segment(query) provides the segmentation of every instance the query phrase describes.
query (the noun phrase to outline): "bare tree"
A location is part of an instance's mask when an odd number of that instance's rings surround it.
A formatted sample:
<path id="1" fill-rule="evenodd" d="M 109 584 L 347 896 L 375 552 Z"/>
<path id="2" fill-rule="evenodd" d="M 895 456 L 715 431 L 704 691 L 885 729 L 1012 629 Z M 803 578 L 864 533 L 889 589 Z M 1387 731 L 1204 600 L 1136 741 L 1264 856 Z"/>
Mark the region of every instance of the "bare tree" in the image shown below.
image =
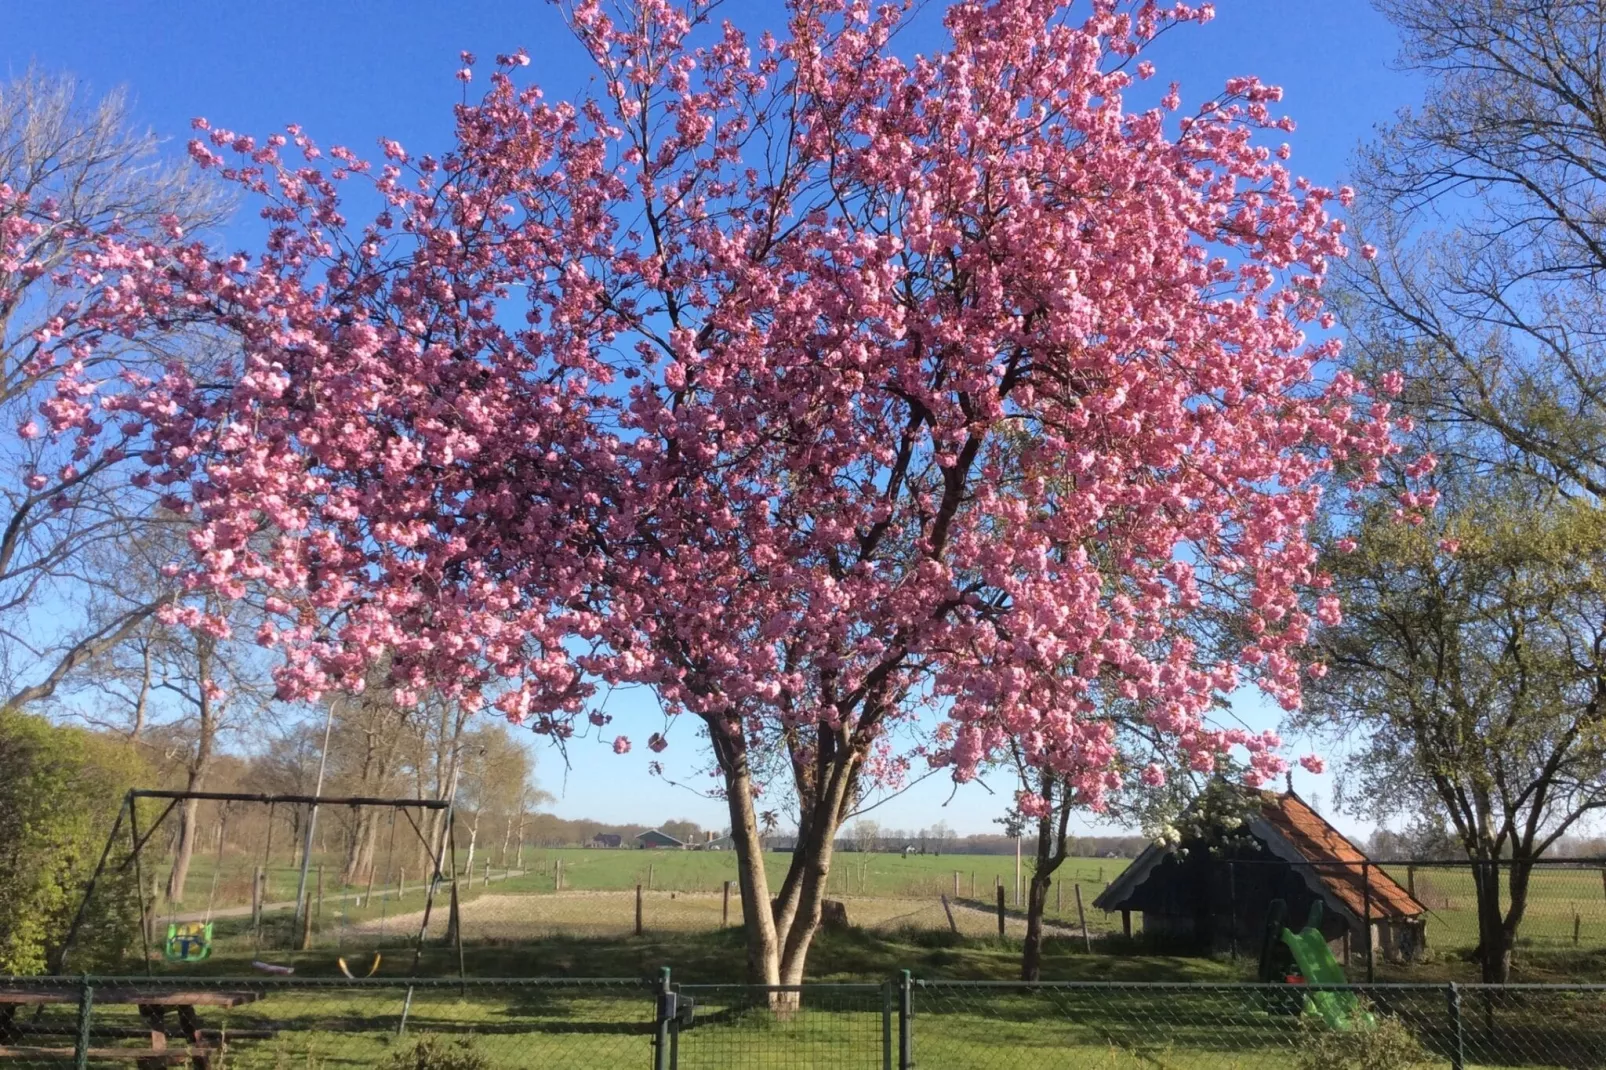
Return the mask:
<path id="1" fill-rule="evenodd" d="M 1606 605 L 1599 599 L 1602 495 L 1606 493 L 1606 4 L 1573 0 L 1378 0 L 1403 35 L 1405 60 L 1429 78 L 1428 103 L 1389 126 L 1359 161 L 1354 226 L 1374 258 L 1351 259 L 1339 305 L 1351 338 L 1349 358 L 1365 372 L 1404 372 L 1403 406 L 1421 423 L 1420 445 L 1441 457 L 1435 479 L 1446 503 L 1420 530 L 1393 523 L 1394 500 L 1374 500 L 1366 514 L 1335 519 L 1335 532 L 1360 548 L 1330 558 L 1348 620 L 1321 635 L 1331 673 L 1313 688 L 1312 718 L 1360 738 L 1354 770 L 1366 810 L 1443 814 L 1475 869 L 1484 980 L 1506 981 L 1533 863 L 1585 815 L 1605 806 Z"/>
<path id="2" fill-rule="evenodd" d="M 876 848 L 881 832 L 878 822 L 860 817 L 853 826 L 851 832 L 856 851 L 862 854 L 873 852 Z"/>
<path id="3" fill-rule="evenodd" d="M 121 93 L 85 101 L 73 80 L 33 71 L 0 86 L 0 185 L 9 188 L 0 212 L 28 224 L 22 248 L 8 248 L 0 269 L 0 418 L 20 428 L 36 418 L 39 405 L 54 392 L 63 362 L 52 356 L 79 339 L 99 343 L 85 362 L 140 370 L 201 349 L 198 339 L 175 336 L 120 340 L 102 337 L 98 325 L 82 313 L 96 284 L 69 270 L 95 245 L 91 235 L 116 229 L 129 236 L 211 227 L 223 217 L 227 206 L 214 189 L 192 177 L 187 167 L 162 161 L 156 138 L 133 127 Z M 156 495 L 129 486 L 119 460 L 142 446 L 108 428 L 106 449 L 87 459 L 75 455 L 75 441 L 7 436 L 0 459 L 0 695 L 12 706 L 46 699 L 96 657 L 145 629 L 163 595 L 143 589 L 137 597 L 91 560 L 96 548 L 115 547 L 150 515 Z"/>
<path id="4" fill-rule="evenodd" d="M 1575 492 L 1601 498 L 1606 486 L 1606 6 L 1572 0 L 1380 0 L 1379 7 L 1403 33 L 1406 62 L 1429 76 L 1428 103 L 1391 125 L 1361 157 L 1353 222 L 1360 238 L 1378 249 L 1375 259 L 1350 258 L 1343 308 L 1353 359 L 1375 368 L 1405 371 L 1408 401 L 1416 413 L 1440 425 L 1439 446 L 1479 466 L 1532 474 Z"/>
<path id="5" fill-rule="evenodd" d="M 184 765 L 184 790 L 205 791 L 208 776 L 221 752 L 222 736 L 238 730 L 250 711 L 261 712 L 270 698 L 255 651 L 209 630 L 177 628 L 162 631 L 155 649 L 157 688 L 176 708 L 188 747 Z M 182 901 L 198 835 L 198 802 L 192 798 L 179 805 L 174 859 L 165 888 L 169 901 Z M 222 608 L 214 604 L 207 609 L 216 613 Z"/>

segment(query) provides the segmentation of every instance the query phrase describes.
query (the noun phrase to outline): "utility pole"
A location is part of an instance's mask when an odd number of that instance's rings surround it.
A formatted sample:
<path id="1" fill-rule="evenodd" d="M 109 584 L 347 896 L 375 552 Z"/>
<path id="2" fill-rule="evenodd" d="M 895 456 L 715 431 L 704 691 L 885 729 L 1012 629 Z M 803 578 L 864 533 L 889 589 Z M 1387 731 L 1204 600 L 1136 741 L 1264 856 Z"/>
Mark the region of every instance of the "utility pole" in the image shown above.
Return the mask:
<path id="1" fill-rule="evenodd" d="M 314 841 L 314 833 L 319 807 L 314 803 L 310 807 L 305 831 L 296 899 L 295 920 L 300 922 L 307 905 L 306 896 L 310 864 L 310 856 Z M 331 731 L 334 706 L 337 699 L 332 697 L 327 706 L 326 721 L 314 797 L 320 796 L 324 782 Z"/>

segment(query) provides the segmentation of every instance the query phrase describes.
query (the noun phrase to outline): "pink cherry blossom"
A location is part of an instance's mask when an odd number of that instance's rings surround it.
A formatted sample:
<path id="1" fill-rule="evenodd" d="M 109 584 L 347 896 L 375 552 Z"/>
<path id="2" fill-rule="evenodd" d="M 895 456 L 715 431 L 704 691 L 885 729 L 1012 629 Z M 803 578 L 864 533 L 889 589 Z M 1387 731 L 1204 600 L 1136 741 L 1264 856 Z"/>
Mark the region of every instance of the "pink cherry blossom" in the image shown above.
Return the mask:
<path id="1" fill-rule="evenodd" d="M 626 736 L 620 735 L 615 738 L 612 744 L 612 749 L 615 754 L 623 755 L 629 752 L 631 748 L 631 742 Z"/>
<path id="2" fill-rule="evenodd" d="M 1154 111 L 1125 111 L 1126 64 L 1168 25 L 1207 20 L 1210 7 L 1102 0 L 1083 12 L 1053 0 L 964 0 L 946 12 L 947 46 L 916 61 L 892 47 L 901 9 L 835 1 L 796 6 L 784 41 L 701 24 L 700 7 L 577 0 L 570 22 L 598 69 L 599 98 L 550 103 L 516 63 L 500 62 L 483 97 L 457 108 L 455 143 L 433 156 L 382 143 L 377 166 L 344 148 L 320 149 L 299 126 L 262 142 L 201 122 L 190 155 L 258 203 L 272 230 L 256 256 L 220 254 L 197 242 L 105 247 L 96 316 L 124 333 L 151 319 L 190 321 L 237 343 L 232 374 L 104 386 L 78 361 L 41 412 L 54 435 L 83 433 L 101 408 L 143 427 L 145 474 L 194 520 L 192 594 L 272 594 L 280 695 L 300 700 L 355 686 L 383 660 L 403 696 L 434 691 L 561 738 L 587 726 L 598 687 L 650 686 L 670 719 L 698 719 L 738 829 L 748 828 L 764 774 L 786 776 L 819 851 L 868 778 L 896 783 L 916 755 L 965 781 L 1001 752 L 1065 775 L 1090 808 L 1121 784 L 1120 755 L 1100 699 L 1126 699 L 1199 770 L 1238 747 L 1258 783 L 1287 769 L 1278 740 L 1208 723 L 1219 696 L 1251 681 L 1287 708 L 1298 705 L 1311 620 L 1333 617 L 1308 532 L 1335 461 L 1364 485 L 1394 447 L 1386 393 L 1331 367 L 1338 343 L 1310 341 L 1327 264 L 1347 251 L 1326 190 L 1292 176 L 1270 150 L 1293 125 L 1270 110 L 1281 92 L 1245 77 L 1182 118 L 1179 86 Z M 782 892 L 811 925 L 824 887 L 802 875 Z M 760 929 L 775 920 L 761 869 L 742 889 Z M 758 980 L 800 979 L 807 940 L 791 949 Z M 931 714 L 940 726 L 912 754 L 895 751 Z M 1241 637 L 1237 648 L 1201 648 L 1199 626 Z M 169 616 L 199 625 L 189 603 Z"/>

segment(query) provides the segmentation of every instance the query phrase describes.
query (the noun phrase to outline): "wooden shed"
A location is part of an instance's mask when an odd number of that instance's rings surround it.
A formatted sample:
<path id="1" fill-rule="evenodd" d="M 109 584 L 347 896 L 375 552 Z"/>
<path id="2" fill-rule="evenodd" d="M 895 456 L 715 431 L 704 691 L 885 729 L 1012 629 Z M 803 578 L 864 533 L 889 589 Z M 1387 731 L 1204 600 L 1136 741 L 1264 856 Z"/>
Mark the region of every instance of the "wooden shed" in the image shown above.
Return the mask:
<path id="1" fill-rule="evenodd" d="M 1179 849 L 1150 845 L 1094 901 L 1095 908 L 1122 913 L 1125 930 L 1131 932 L 1131 915 L 1140 914 L 1143 934 L 1176 941 L 1206 952 L 1233 947 L 1253 955 L 1264 935 L 1272 900 L 1285 902 L 1289 927 L 1300 927 L 1314 901 L 1323 903 L 1323 933 L 1340 957 L 1363 949 L 1361 934 L 1369 928 L 1375 953 L 1394 960 L 1417 961 L 1426 948 L 1425 907 L 1293 792 L 1262 792 L 1259 809 L 1248 820 L 1247 834 L 1234 847 L 1212 851 L 1203 843 L 1183 843 Z"/>

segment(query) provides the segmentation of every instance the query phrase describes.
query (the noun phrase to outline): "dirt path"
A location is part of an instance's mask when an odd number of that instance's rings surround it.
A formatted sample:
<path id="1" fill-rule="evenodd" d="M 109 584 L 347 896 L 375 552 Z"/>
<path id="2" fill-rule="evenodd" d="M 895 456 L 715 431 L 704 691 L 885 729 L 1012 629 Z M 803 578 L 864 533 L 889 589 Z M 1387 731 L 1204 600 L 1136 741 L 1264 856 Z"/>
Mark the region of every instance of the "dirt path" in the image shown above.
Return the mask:
<path id="1" fill-rule="evenodd" d="M 611 891 L 576 891 L 516 894 L 483 894 L 460 903 L 460 915 L 465 937 L 472 939 L 517 940 L 549 935 L 627 935 L 635 931 L 635 890 Z M 727 921 L 722 894 L 715 892 L 647 892 L 643 898 L 643 928 L 648 931 L 711 931 L 726 925 L 741 925 L 740 903 L 733 899 Z M 883 932 L 901 929 L 946 930 L 950 927 L 940 899 L 888 897 L 852 897 L 844 899 L 850 924 Z M 985 936 L 997 933 L 997 911 L 973 901 L 951 902 L 954 924 L 966 936 Z M 385 926 L 416 929 L 423 921 L 421 910 L 384 919 Z M 1049 936 L 1081 937 L 1082 929 L 1045 918 L 1044 931 Z M 1025 914 L 1006 910 L 1006 932 L 1017 936 L 1025 934 Z M 444 936 L 448 911 L 437 910 L 430 920 L 430 936 Z M 373 918 L 355 925 L 356 932 L 377 932 L 381 922 Z"/>

